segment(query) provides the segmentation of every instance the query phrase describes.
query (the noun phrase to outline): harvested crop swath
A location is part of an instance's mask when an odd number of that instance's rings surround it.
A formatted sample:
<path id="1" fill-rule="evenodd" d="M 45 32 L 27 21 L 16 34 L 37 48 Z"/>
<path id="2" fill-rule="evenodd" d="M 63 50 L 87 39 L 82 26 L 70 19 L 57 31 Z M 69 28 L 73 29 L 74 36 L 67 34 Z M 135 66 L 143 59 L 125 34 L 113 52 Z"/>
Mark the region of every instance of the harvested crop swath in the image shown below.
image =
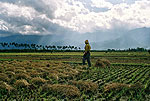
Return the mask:
<path id="1" fill-rule="evenodd" d="M 57 94 L 63 96 L 69 97 L 73 97 L 80 96 L 80 92 L 78 88 L 74 86 L 70 85 L 66 85 L 56 84 L 53 85 L 48 84 L 44 85 L 43 84 L 43 88 L 42 86 L 43 91 L 56 93 Z"/>
<path id="2" fill-rule="evenodd" d="M 32 78 L 26 73 L 17 73 L 15 76 L 16 79 L 24 79 L 28 80 Z"/>
<path id="3" fill-rule="evenodd" d="M 6 71 L 5 73 L 9 78 L 13 78 L 15 76 L 15 72 L 10 71 Z"/>
<path id="4" fill-rule="evenodd" d="M 6 82 L 0 81 L 0 89 L 7 90 L 10 92 L 11 91 L 15 89 L 10 85 L 9 86 Z"/>
<path id="5" fill-rule="evenodd" d="M 70 81 L 71 84 L 76 86 L 81 90 L 85 92 L 89 92 L 87 91 L 93 92 L 93 93 L 97 91 L 98 87 L 99 86 L 95 83 L 90 81 Z"/>
<path id="6" fill-rule="evenodd" d="M 39 77 L 34 77 L 36 78 L 32 78 L 31 81 L 32 83 L 36 85 L 40 85 L 46 83 L 48 81 L 44 79 Z"/>
<path id="7" fill-rule="evenodd" d="M 0 73 L 3 73 L 4 72 L 4 68 L 2 67 L 0 67 Z"/>
<path id="8" fill-rule="evenodd" d="M 14 72 L 15 71 L 15 67 L 9 67 L 4 70 L 6 71 L 10 71 Z"/>
<path id="9" fill-rule="evenodd" d="M 130 84 L 116 83 L 109 83 L 111 84 L 106 84 L 105 88 L 104 86 L 104 91 L 108 91 L 117 90 L 126 89 L 124 88 L 131 89 L 142 89 L 144 87 L 140 84 Z"/>
<path id="10" fill-rule="evenodd" d="M 17 88 L 22 87 L 28 87 L 30 85 L 26 80 L 22 79 L 20 80 L 16 80 L 15 85 Z"/>
<path id="11" fill-rule="evenodd" d="M 8 76 L 6 76 L 8 75 L 4 73 L 0 73 L 0 81 L 3 81 L 8 82 L 9 80 Z"/>

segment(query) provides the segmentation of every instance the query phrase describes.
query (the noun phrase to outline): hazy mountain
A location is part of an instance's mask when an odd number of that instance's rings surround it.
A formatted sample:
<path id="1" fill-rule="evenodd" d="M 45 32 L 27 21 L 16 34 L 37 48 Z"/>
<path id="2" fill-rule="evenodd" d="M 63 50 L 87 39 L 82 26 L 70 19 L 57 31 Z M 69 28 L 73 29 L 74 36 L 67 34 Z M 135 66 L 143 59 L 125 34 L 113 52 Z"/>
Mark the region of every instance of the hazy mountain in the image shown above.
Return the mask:
<path id="1" fill-rule="evenodd" d="M 11 42 L 24 43 L 36 43 L 42 38 L 40 36 L 32 35 L 27 35 L 29 36 L 23 35 L 11 35 L 13 36 L 4 37 L 0 37 L 0 42 Z"/>
<path id="2" fill-rule="evenodd" d="M 99 31 L 92 33 L 78 34 L 80 33 L 64 34 L 66 35 L 61 34 L 55 35 L 57 34 L 51 35 L 25 35 L 17 34 L 13 33 L 11 36 L 11 32 L 8 32 L 0 31 L 0 35 L 5 34 L 10 35 L 5 37 L 0 37 L 0 42 L 9 42 L 26 43 L 32 43 L 46 45 L 71 45 L 80 46 L 82 49 L 84 46 L 84 40 L 89 39 L 92 47 L 92 49 L 102 49 L 115 48 L 119 49 L 130 48 L 142 47 L 146 48 L 150 47 L 150 28 L 139 28 L 137 29 L 136 29 L 128 31 Z"/>
<path id="3" fill-rule="evenodd" d="M 150 48 L 150 28 L 147 28 L 143 27 L 145 28 L 140 28 L 132 30 L 129 31 L 125 33 L 121 36 L 120 37 L 115 39 L 109 40 L 103 42 L 95 43 L 94 48 L 99 49 L 99 48 L 103 49 L 114 48 L 116 49 L 133 48 L 139 47 Z M 95 47 L 99 46 L 98 47 L 98 48 Z"/>
<path id="4" fill-rule="evenodd" d="M 146 45 L 150 46 L 150 28 L 147 28 L 146 27 L 142 28 L 136 29 L 129 31 L 128 35 L 131 37 L 135 40 L 136 40 L 140 43 L 144 45 Z"/>
<path id="5" fill-rule="evenodd" d="M 120 49 L 121 48 L 133 48 L 141 46 L 141 44 L 136 40 L 135 40 L 132 38 L 128 36 L 123 36 L 125 37 L 118 38 L 114 40 L 111 40 L 103 42 L 102 46 L 101 47 L 105 49 L 110 48 Z"/>

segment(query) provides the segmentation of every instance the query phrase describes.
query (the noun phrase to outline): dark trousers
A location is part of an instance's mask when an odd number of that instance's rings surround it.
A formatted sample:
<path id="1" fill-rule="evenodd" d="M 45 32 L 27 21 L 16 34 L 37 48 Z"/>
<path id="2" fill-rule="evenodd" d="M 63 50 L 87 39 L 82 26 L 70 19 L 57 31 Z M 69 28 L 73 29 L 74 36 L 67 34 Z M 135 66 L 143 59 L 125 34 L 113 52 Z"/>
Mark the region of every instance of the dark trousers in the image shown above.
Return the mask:
<path id="1" fill-rule="evenodd" d="M 90 56 L 90 52 L 86 53 L 83 55 L 83 65 L 85 65 L 85 61 L 87 60 L 89 68 L 90 66 L 91 68 Z"/>

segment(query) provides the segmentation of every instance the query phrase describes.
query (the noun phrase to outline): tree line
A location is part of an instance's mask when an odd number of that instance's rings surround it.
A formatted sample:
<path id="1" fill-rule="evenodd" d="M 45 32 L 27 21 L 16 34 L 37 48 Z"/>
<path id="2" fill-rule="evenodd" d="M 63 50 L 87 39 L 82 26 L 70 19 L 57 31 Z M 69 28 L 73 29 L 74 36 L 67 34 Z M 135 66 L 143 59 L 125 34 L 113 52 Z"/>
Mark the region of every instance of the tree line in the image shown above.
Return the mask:
<path id="1" fill-rule="evenodd" d="M 18 51 L 52 51 L 50 52 L 55 51 L 74 51 L 81 50 L 81 48 L 79 47 L 68 45 L 70 46 L 63 46 L 49 45 L 44 45 L 34 44 L 22 43 L 10 42 L 12 43 L 2 42 L 0 44 L 1 48 L 2 47 L 0 51 L 5 51 L 3 50 L 8 51 L 8 50 L 11 51 L 9 50 Z"/>
<path id="2" fill-rule="evenodd" d="M 120 50 L 114 49 L 109 49 L 106 51 L 111 52 L 144 52 L 148 51 L 149 53 L 150 50 L 140 47 L 136 47 L 138 48 L 131 48 L 122 50 L 118 49 Z"/>

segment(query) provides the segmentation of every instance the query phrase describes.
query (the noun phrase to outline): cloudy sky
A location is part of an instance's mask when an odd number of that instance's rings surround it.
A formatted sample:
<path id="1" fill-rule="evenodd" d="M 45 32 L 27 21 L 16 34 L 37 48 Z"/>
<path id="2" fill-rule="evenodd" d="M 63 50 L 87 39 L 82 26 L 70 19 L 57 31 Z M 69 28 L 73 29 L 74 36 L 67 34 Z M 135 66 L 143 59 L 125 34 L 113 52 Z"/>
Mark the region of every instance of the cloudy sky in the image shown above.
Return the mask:
<path id="1" fill-rule="evenodd" d="M 89 32 L 91 33 L 100 30 L 112 30 L 122 28 L 127 30 L 142 27 L 150 27 L 150 0 L 0 0 L 0 30 L 7 31 L 15 33 L 28 34 L 49 34 L 62 33 L 68 31 L 70 31 L 80 33 L 85 33 Z"/>

